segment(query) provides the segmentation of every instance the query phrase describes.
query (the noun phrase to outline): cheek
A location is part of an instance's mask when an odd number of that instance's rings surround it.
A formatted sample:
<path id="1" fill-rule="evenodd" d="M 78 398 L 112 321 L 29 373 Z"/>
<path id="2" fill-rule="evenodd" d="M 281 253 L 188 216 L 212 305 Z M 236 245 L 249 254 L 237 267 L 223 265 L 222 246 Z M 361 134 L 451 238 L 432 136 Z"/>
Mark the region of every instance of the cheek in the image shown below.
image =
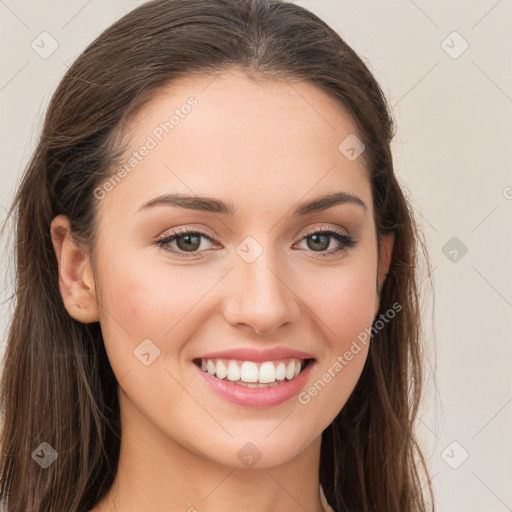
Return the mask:
<path id="1" fill-rule="evenodd" d="M 106 257 L 101 263 L 102 272 L 98 282 L 100 291 L 101 313 L 101 325 L 106 347 L 112 367 L 118 376 L 139 363 L 134 357 L 134 351 L 144 340 L 150 339 L 161 352 L 164 347 L 164 336 L 183 315 L 185 307 L 188 303 L 185 289 L 176 290 L 175 283 L 169 282 L 168 286 L 164 285 L 166 277 L 159 275 L 151 265 L 147 265 L 134 255 L 126 254 L 120 262 Z"/>
<path id="2" fill-rule="evenodd" d="M 317 317 L 321 320 L 320 324 L 323 328 L 326 339 L 330 340 L 332 349 L 336 348 L 340 350 L 363 330 L 371 325 L 375 315 L 375 306 L 377 297 L 376 280 L 373 264 L 358 264 L 331 272 L 323 287 L 309 287 L 308 295 L 309 299 L 308 304 L 314 310 Z"/>
<path id="3" fill-rule="evenodd" d="M 374 319 L 375 309 L 376 285 L 375 278 L 370 265 L 356 268 L 344 268 L 333 281 L 328 289 L 316 291 L 310 294 L 310 304 L 319 320 L 316 325 L 321 329 L 326 342 L 316 374 L 309 387 L 299 394 L 298 401 L 307 408 L 310 417 L 320 418 L 326 428 L 345 405 L 360 378 L 367 357 L 370 340 L 368 333 Z"/>
<path id="4" fill-rule="evenodd" d="M 140 255 L 134 252 L 125 254 L 122 261 L 103 259 L 101 285 L 103 306 L 105 310 L 105 323 L 117 323 L 116 329 L 124 328 L 135 335 L 152 336 L 160 338 L 189 310 L 191 301 L 197 300 L 197 291 L 194 286 L 181 275 L 180 268 L 173 272 L 169 272 L 169 268 L 164 265 L 157 265 L 148 258 L 144 260 Z"/>
<path id="5" fill-rule="evenodd" d="M 136 359 L 137 351 L 143 347 L 151 347 L 158 356 L 151 365 L 152 368 L 164 366 L 173 362 L 197 331 L 201 318 L 210 312 L 208 293 L 220 279 L 221 275 L 210 269 L 203 272 L 197 267 L 177 266 L 166 265 L 149 258 L 144 261 L 140 254 L 125 254 L 121 262 L 104 257 L 101 266 L 102 271 L 100 281 L 102 310 L 101 325 L 106 348 L 114 372 L 120 378 L 130 370 L 140 370 L 140 361 Z M 148 338 L 152 344 L 147 345 Z"/>

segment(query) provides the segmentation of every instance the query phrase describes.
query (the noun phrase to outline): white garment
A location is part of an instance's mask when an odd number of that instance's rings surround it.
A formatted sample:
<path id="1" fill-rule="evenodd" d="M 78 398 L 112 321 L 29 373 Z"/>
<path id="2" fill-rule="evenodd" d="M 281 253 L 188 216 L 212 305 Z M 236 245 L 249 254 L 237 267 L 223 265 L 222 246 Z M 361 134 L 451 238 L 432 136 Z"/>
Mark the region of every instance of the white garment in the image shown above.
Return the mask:
<path id="1" fill-rule="evenodd" d="M 325 512 L 334 512 L 334 509 L 329 505 L 327 501 L 321 484 L 320 483 L 319 490 L 321 503 L 323 507 Z"/>

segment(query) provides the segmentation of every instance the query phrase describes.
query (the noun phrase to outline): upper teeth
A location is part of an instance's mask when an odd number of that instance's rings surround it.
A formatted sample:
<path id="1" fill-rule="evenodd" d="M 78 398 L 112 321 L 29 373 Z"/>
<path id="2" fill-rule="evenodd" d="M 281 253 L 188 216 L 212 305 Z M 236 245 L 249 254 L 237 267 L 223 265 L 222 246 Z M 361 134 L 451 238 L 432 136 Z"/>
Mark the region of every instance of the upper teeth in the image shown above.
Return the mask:
<path id="1" fill-rule="evenodd" d="M 302 361 L 298 359 L 292 359 L 283 361 L 269 361 L 258 363 L 251 361 L 223 360 L 224 359 L 201 359 L 201 369 L 220 379 L 227 379 L 231 381 L 242 381 L 248 383 L 274 383 L 276 380 L 281 381 L 285 379 L 291 380 L 300 373 L 302 366 Z"/>

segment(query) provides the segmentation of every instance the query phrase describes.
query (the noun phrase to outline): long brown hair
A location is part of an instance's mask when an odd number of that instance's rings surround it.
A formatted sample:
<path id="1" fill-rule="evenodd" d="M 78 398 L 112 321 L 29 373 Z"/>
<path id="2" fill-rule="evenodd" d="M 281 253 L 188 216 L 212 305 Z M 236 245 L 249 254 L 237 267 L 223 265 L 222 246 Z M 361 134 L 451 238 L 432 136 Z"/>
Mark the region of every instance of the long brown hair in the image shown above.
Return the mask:
<path id="1" fill-rule="evenodd" d="M 50 237 L 50 223 L 59 213 L 68 216 L 75 239 L 94 248 L 97 213 L 94 190 L 112 174 L 122 152 L 118 140 L 124 122 L 173 79 L 194 74 L 213 74 L 229 68 L 239 68 L 252 78 L 310 82 L 339 102 L 349 112 L 366 146 L 364 157 L 371 183 L 378 240 L 388 233 L 396 235 L 391 265 L 380 298 L 379 316 L 398 302 L 404 309 L 375 333 L 361 377 L 345 406 L 322 435 L 320 480 L 328 500 L 337 511 L 426 512 L 428 505 L 422 489 L 422 475 L 429 478 L 426 465 L 413 433 L 422 384 L 422 360 L 417 266 L 420 250 L 424 250 L 411 210 L 394 174 L 390 145 L 395 129 L 383 92 L 362 60 L 330 27 L 305 8 L 280 0 L 155 0 L 143 4 L 115 23 L 91 43 L 68 70 L 51 99 L 39 141 L 8 214 L 15 220 L 15 307 L 8 336 L 0 395 L 3 417 L 1 438 L 0 497 L 7 498 L 9 512 L 44 511 L 86 512 L 107 493 L 116 474 L 121 432 L 116 381 L 105 350 L 99 322 L 83 325 L 66 312 L 59 289 L 58 265 Z M 56 450 L 59 461 L 44 469 L 34 462 L 33 453 L 44 441 Z"/>

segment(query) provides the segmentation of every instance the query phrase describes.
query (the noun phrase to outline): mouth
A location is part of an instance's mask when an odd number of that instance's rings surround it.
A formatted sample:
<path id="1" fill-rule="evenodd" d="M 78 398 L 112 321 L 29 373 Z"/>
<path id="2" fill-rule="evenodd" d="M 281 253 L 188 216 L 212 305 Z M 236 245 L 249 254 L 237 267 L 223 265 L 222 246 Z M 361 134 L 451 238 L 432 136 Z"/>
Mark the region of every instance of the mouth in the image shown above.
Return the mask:
<path id="1" fill-rule="evenodd" d="M 218 380 L 227 382 L 248 388 L 266 388 L 280 386 L 296 379 L 309 366 L 316 360 L 313 358 L 304 359 L 294 358 L 289 358 L 267 361 L 258 361 L 231 359 L 209 359 L 197 358 L 192 361 L 203 373 L 208 374 Z"/>

